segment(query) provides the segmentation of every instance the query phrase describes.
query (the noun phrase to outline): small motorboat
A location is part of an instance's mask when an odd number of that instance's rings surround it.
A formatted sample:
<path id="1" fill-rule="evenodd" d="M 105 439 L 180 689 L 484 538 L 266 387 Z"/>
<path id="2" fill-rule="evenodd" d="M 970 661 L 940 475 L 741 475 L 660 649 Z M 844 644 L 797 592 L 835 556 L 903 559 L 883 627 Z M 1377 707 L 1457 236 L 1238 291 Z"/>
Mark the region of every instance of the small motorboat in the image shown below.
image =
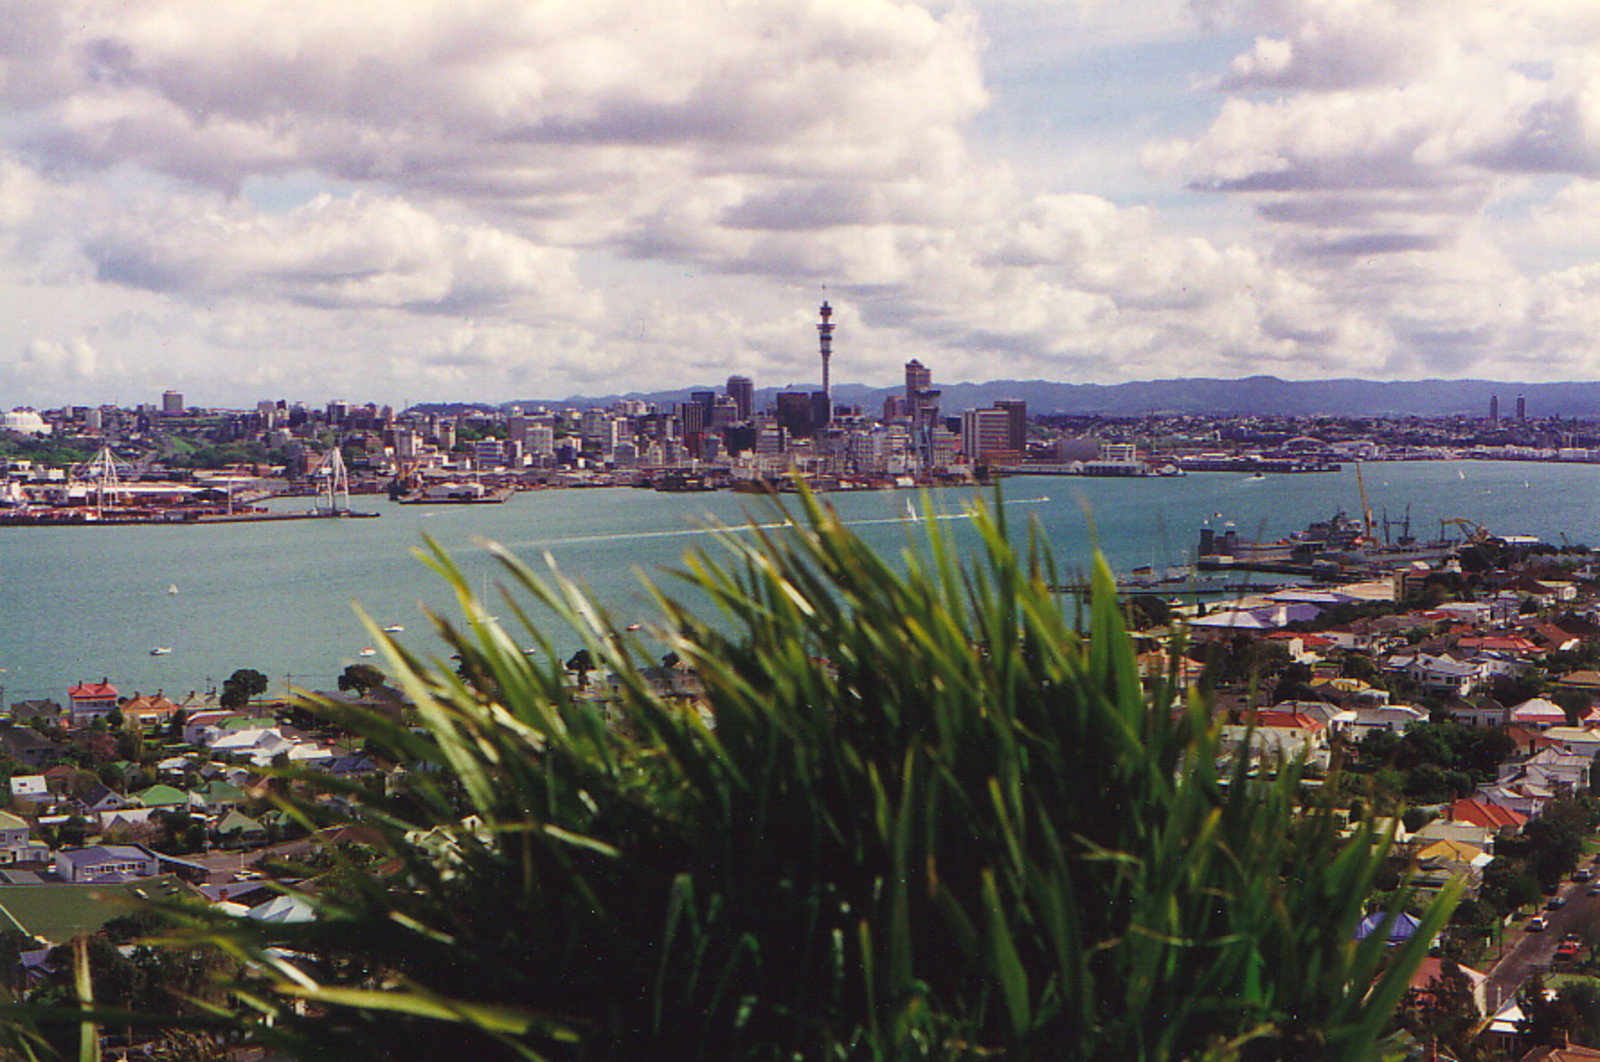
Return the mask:
<path id="1" fill-rule="evenodd" d="M 169 647 L 159 646 L 151 649 L 149 655 L 154 656 L 160 656 L 169 655 L 173 650 Z"/>
<path id="2" fill-rule="evenodd" d="M 392 624 L 381 628 L 384 633 L 391 634 L 401 633 L 405 630 L 405 626 L 398 624 Z"/>
<path id="3" fill-rule="evenodd" d="M 643 630 L 643 623 L 634 622 L 636 623 L 631 623 L 626 626 L 625 630 L 629 632 L 635 632 Z"/>
<path id="4" fill-rule="evenodd" d="M 363 658 L 376 656 L 376 649 L 371 646 L 366 646 L 359 651 L 357 655 Z"/>

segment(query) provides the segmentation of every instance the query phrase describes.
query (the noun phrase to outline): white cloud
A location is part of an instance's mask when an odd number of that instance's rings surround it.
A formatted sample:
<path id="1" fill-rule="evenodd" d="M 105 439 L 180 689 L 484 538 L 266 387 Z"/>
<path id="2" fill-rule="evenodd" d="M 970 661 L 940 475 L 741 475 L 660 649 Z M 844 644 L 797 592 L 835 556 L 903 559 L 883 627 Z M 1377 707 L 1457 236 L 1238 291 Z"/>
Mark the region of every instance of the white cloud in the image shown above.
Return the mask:
<path id="1" fill-rule="evenodd" d="M 427 312 L 468 312 L 515 303 L 522 311 L 586 315 L 598 312 L 598 301 L 584 292 L 575 277 L 572 252 L 543 247 L 489 226 L 447 224 L 401 200 L 358 194 L 344 199 L 323 195 L 281 216 L 263 215 L 242 201 L 202 196 L 168 197 L 143 203 L 90 234 L 84 244 L 101 280 L 200 299 L 221 294 L 283 299 L 324 308 L 394 307 Z"/>
<path id="2" fill-rule="evenodd" d="M 1551 0 L 1464 6 L 1452 0 L 1190 0 L 1199 33 L 1173 0 L 1147 5 L 1031 0 L 664 0 L 463 0 L 454 4 L 363 0 L 311 9 L 288 0 L 0 3 L 0 297 L 30 310 L 0 324 L 0 373 L 49 378 L 63 402 L 89 383 L 118 392 L 178 385 L 202 400 L 245 402 L 259 390 L 388 398 L 532 396 L 708 383 L 742 369 L 765 381 L 815 378 L 812 313 L 825 283 L 840 314 L 840 377 L 887 383 L 915 355 L 946 379 L 1031 375 L 1066 379 L 1274 372 L 1294 376 L 1434 374 L 1539 364 L 1580 368 L 1594 359 L 1586 308 L 1600 162 L 1600 8 Z M 997 98 L 1014 130 L 1035 112 L 1050 119 L 1028 145 L 980 126 Z M 1186 184 L 1190 200 L 1247 203 L 1219 228 L 1194 227 L 1208 209 L 1173 209 Z M 1092 93 L 1104 67 L 1106 106 L 1049 107 L 1053 89 Z M 97 375 L 78 378 L 63 354 L 79 338 L 99 354 Z M 1120 181 L 1140 136 L 1154 174 Z"/>

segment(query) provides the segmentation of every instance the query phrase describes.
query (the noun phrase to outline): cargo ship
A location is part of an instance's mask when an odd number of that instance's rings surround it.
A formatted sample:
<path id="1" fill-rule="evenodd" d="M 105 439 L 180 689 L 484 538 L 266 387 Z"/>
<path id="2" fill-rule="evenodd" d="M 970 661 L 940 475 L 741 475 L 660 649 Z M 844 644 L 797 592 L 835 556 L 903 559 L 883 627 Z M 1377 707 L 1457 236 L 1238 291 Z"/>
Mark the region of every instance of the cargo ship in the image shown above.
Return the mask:
<path id="1" fill-rule="evenodd" d="M 1262 542 L 1243 539 L 1231 525 L 1220 533 L 1213 527 L 1201 528 L 1198 549 L 1198 567 L 1205 570 L 1234 569 L 1316 576 L 1342 575 L 1355 571 L 1389 569 L 1420 561 L 1431 562 L 1446 559 L 1475 537 L 1487 537 L 1480 527 L 1468 539 L 1418 542 L 1406 532 L 1393 542 L 1380 542 L 1373 536 L 1370 518 L 1359 523 L 1341 510 L 1325 521 L 1312 522 L 1305 530 L 1285 538 Z"/>

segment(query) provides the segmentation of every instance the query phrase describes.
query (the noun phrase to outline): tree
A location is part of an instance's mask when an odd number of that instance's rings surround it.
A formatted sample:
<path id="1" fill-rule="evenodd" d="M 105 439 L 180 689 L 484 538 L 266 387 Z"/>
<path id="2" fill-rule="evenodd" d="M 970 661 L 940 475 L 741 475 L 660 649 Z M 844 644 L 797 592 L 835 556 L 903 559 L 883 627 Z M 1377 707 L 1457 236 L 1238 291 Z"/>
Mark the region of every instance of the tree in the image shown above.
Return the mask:
<path id="1" fill-rule="evenodd" d="M 579 689 L 587 689 L 588 674 L 595 669 L 592 655 L 588 649 L 584 648 L 576 651 L 565 665 L 567 670 L 576 674 Z"/>
<path id="2" fill-rule="evenodd" d="M 353 664 L 346 667 L 337 680 L 338 690 L 343 691 L 354 691 L 359 697 L 374 689 L 381 687 L 386 681 L 386 677 L 380 669 L 367 664 Z"/>
<path id="3" fill-rule="evenodd" d="M 1559 689 L 1552 692 L 1551 699 L 1563 710 L 1568 725 L 1577 726 L 1580 722 L 1593 708 L 1593 701 L 1590 694 L 1581 690 Z"/>
<path id="4" fill-rule="evenodd" d="M 56 835 L 56 845 L 60 847 L 79 847 L 83 845 L 89 833 L 89 825 L 83 817 L 77 814 L 73 814 L 58 827 Z"/>
<path id="5" fill-rule="evenodd" d="M 268 678 L 260 672 L 252 669 L 238 669 L 225 681 L 219 701 L 223 707 L 233 709 L 242 707 L 255 697 L 265 693 L 269 686 Z"/>
<path id="6" fill-rule="evenodd" d="M 400 650 L 396 666 L 426 726 L 409 727 L 357 712 L 360 733 L 409 764 L 406 790 L 356 811 L 374 847 L 305 894 L 318 916 L 308 924 L 223 920 L 199 928 L 249 960 L 240 1030 L 321 1057 L 778 1058 L 1058 1058 L 1367 1059 L 1452 899 L 1429 907 L 1409 944 L 1350 943 L 1389 846 L 1368 827 L 1346 840 L 1329 805 L 1302 806 L 1297 768 L 1255 780 L 1243 759 L 1219 772 L 1220 733 L 1205 702 L 1142 681 L 1107 567 L 1097 564 L 1085 631 L 1073 626 L 1048 565 L 1013 550 L 1000 519 L 977 513 L 978 559 L 964 564 L 930 531 L 931 561 L 899 572 L 813 499 L 802 497 L 806 515 L 783 535 L 727 536 L 734 559 L 700 553 L 689 560 L 697 601 L 711 600 L 711 616 L 660 592 L 664 638 L 705 689 L 705 714 L 653 692 L 639 655 L 595 607 L 501 554 L 512 582 L 572 629 L 584 644 L 568 665 L 614 674 L 604 714 L 574 691 L 559 661 L 505 651 L 537 635 L 440 624 L 468 679 Z M 278 948 L 318 956 L 289 983 Z M 465 599 L 471 588 L 437 549 L 431 560 Z"/>
<path id="7" fill-rule="evenodd" d="M 1128 597 L 1128 609 L 1131 626 L 1135 629 L 1144 630 L 1161 627 L 1171 622 L 1171 608 L 1165 600 L 1158 596 L 1150 594 L 1135 594 Z"/>

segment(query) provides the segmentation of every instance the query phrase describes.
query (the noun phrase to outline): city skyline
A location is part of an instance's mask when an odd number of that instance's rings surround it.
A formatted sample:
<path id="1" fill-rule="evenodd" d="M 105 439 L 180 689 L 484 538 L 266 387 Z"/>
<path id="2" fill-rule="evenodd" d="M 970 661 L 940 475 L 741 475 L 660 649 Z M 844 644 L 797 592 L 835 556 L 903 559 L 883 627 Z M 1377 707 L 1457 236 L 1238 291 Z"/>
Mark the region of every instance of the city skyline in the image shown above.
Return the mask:
<path id="1" fill-rule="evenodd" d="M 312 15 L 270 4 L 17 5 L 0 60 L 0 406 L 152 401 L 170 387 L 212 405 L 248 406 L 258 397 L 370 396 L 391 403 L 647 391 L 741 375 L 778 387 L 817 379 L 817 305 L 834 308 L 833 381 L 888 388 L 911 359 L 937 366 L 941 382 L 1029 379 L 1101 383 L 1181 377 L 1586 379 L 1600 376 L 1600 10 L 1548 0 L 1471 8 L 1439 0 L 1155 0 L 1135 6 L 1023 0 L 637 4 L 373 3 Z"/>

